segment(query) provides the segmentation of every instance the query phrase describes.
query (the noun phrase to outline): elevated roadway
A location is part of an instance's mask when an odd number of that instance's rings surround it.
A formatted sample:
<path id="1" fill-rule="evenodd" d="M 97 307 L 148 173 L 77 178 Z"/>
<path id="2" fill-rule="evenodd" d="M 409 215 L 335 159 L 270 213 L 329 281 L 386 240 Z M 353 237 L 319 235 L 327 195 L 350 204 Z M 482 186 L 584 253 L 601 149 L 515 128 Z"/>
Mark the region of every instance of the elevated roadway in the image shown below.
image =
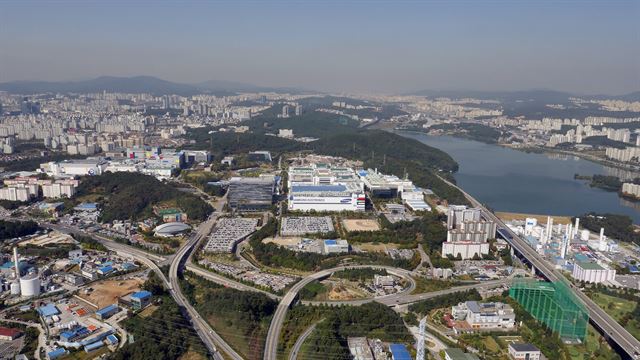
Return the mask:
<path id="1" fill-rule="evenodd" d="M 561 281 L 570 288 L 574 295 L 582 301 L 588 311 L 591 323 L 601 332 L 603 336 L 618 346 L 618 351 L 628 358 L 633 359 L 640 359 L 640 342 L 614 319 L 583 293 L 576 288 L 558 271 L 537 253 L 528 243 L 515 233 L 509 229 L 504 222 L 487 209 L 477 200 L 454 184 L 445 179 L 441 178 L 445 182 L 461 191 L 474 207 L 478 207 L 482 209 L 485 216 L 490 220 L 494 221 L 502 231 L 507 233 L 506 239 L 515 251 L 519 253 L 533 266 L 534 270 L 545 278 L 550 281 Z"/>

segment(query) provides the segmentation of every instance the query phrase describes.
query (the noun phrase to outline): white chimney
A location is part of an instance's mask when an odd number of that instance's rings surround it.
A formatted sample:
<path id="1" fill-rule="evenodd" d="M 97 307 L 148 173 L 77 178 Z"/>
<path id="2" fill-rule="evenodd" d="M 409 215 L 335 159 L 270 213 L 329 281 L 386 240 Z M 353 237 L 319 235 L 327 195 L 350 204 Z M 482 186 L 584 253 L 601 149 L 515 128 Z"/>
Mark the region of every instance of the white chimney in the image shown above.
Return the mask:
<path id="1" fill-rule="evenodd" d="M 574 232 L 574 236 L 572 237 L 576 237 L 579 233 L 579 227 L 580 219 L 578 218 L 576 218 L 575 223 Z"/>
<path id="2" fill-rule="evenodd" d="M 13 252 L 15 271 L 15 276 L 18 281 L 20 278 L 19 259 L 18 254 L 17 247 L 15 247 L 13 248 Z"/>

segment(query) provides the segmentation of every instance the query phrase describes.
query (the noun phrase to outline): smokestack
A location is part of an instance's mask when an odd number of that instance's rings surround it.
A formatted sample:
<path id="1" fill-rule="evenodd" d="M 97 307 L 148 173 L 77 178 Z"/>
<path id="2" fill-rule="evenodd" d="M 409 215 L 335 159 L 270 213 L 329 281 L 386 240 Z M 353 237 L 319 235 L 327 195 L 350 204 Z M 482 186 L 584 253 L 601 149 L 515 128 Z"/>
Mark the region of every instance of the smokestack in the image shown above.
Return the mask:
<path id="1" fill-rule="evenodd" d="M 578 235 L 579 231 L 579 228 L 580 218 L 576 218 L 575 222 L 574 233 L 574 237 Z"/>
<path id="2" fill-rule="evenodd" d="M 15 247 L 13 248 L 13 252 L 15 271 L 15 276 L 18 281 L 20 278 L 20 273 L 19 264 L 17 247 Z"/>
<path id="3" fill-rule="evenodd" d="M 604 228 L 601 228 L 600 231 L 600 236 L 599 241 L 602 242 L 604 241 Z"/>

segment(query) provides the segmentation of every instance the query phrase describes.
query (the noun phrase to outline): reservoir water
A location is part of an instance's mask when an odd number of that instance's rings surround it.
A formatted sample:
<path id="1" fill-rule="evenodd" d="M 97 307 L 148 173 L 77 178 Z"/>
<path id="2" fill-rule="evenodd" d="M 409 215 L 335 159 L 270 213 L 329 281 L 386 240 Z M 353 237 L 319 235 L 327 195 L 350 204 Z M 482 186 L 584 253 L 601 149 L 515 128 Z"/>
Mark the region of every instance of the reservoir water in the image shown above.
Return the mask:
<path id="1" fill-rule="evenodd" d="M 587 182 L 574 179 L 574 174 L 589 175 L 597 174 L 610 175 L 620 175 L 619 170 L 571 156 L 551 154 L 533 154 L 470 140 L 444 136 L 433 136 L 412 132 L 398 132 L 403 136 L 415 139 L 446 152 L 459 163 L 459 171 L 455 175 L 457 183 L 466 191 L 496 211 L 574 216 L 589 212 L 625 214 L 633 218 L 635 224 L 640 223 L 640 203 L 635 203 L 619 198 L 617 193 L 590 187 Z"/>

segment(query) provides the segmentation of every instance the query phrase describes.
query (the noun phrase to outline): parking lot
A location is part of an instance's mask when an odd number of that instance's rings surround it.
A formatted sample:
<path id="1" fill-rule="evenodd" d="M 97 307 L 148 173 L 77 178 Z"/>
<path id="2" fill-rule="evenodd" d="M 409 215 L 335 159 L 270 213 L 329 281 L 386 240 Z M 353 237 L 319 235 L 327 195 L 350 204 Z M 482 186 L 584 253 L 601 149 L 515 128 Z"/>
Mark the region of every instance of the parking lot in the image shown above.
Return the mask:
<path id="1" fill-rule="evenodd" d="M 282 236 L 300 236 L 308 234 L 328 233 L 334 231 L 333 223 L 331 217 L 327 216 L 322 217 L 282 217 L 282 223 L 280 232 Z"/>

